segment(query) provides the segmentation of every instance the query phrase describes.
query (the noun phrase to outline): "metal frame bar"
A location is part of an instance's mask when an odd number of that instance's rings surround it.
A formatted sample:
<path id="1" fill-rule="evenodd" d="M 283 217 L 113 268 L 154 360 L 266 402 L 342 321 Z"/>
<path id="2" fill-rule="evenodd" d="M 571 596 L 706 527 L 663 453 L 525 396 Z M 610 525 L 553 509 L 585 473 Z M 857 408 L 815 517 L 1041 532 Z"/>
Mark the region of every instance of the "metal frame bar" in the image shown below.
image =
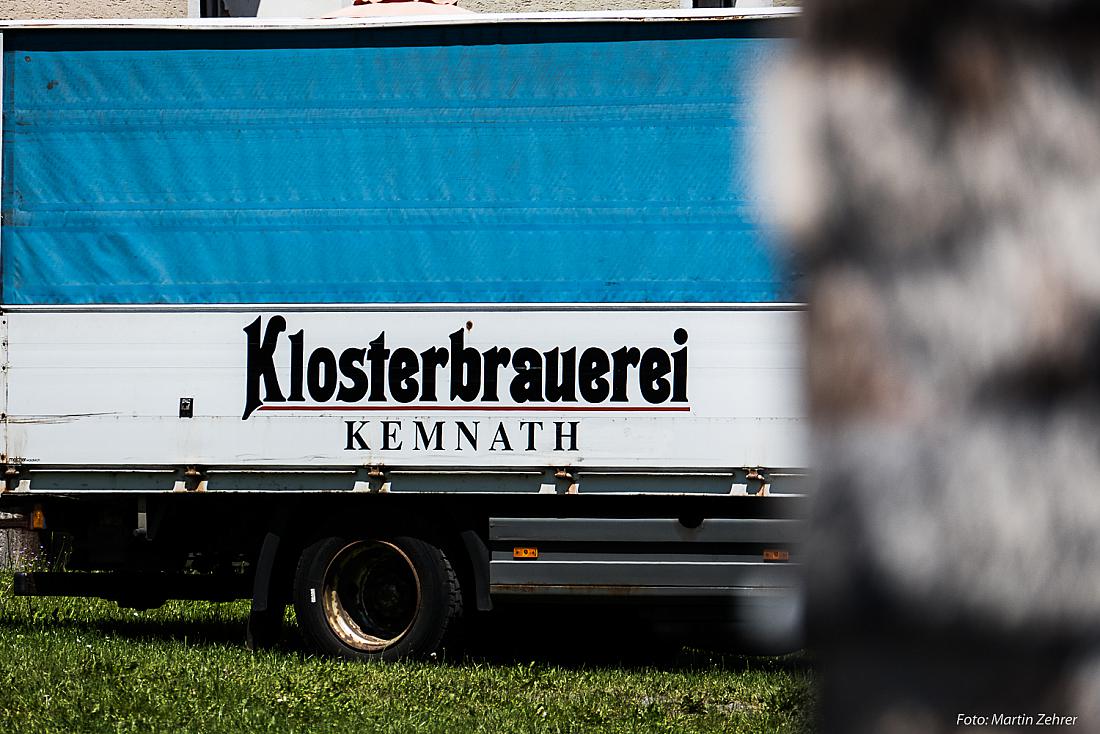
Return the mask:
<path id="1" fill-rule="evenodd" d="M 0 30 L 67 29 L 120 29 L 229 30 L 346 29 L 353 27 L 419 26 L 562 22 L 574 23 L 635 21 L 640 22 L 660 20 L 671 21 L 760 20 L 798 16 L 801 9 L 792 7 L 774 8 L 633 10 L 627 11 L 574 11 L 531 13 L 485 13 L 454 15 L 324 19 L 299 18 L 283 19 L 223 18 L 191 19 L 90 19 L 0 21 Z"/>

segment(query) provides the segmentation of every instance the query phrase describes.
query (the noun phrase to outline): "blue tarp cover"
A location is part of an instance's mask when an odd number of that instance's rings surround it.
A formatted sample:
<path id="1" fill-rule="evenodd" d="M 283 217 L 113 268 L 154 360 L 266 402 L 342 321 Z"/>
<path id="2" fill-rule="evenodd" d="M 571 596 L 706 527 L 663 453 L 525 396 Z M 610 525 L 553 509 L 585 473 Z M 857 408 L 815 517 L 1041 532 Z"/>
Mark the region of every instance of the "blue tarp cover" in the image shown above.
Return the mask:
<path id="1" fill-rule="evenodd" d="M 750 153 L 756 80 L 777 52 L 781 39 L 701 34 L 602 30 L 606 38 L 552 25 L 537 30 L 478 26 L 412 31 L 313 32 L 191 32 L 179 43 L 152 30 L 81 31 L 100 36 L 74 45 L 75 33 L 8 32 L 4 38 L 2 286 L 5 304 L 555 302 L 762 302 L 790 300 L 766 232 L 758 225 L 751 188 Z"/>

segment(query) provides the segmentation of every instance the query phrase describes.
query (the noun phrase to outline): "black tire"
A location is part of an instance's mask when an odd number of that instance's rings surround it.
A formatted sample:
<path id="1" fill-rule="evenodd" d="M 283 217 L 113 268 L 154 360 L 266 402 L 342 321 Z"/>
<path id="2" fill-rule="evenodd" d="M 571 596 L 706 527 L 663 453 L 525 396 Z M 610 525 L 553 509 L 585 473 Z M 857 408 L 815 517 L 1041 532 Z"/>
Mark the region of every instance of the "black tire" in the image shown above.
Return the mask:
<path id="1" fill-rule="evenodd" d="M 323 539 L 304 549 L 295 575 L 294 600 L 298 623 L 306 643 L 321 653 L 355 660 L 384 661 L 425 657 L 440 650 L 449 632 L 455 627 L 462 610 L 461 590 L 450 562 L 438 548 L 415 537 L 364 538 L 334 537 Z"/>

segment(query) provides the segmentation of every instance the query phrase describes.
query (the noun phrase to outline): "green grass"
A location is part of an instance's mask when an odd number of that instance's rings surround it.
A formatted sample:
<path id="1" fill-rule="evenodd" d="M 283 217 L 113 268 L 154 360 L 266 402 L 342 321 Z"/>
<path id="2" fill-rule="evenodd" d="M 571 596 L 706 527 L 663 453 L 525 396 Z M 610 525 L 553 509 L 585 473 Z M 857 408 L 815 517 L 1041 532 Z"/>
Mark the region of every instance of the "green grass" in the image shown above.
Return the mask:
<path id="1" fill-rule="evenodd" d="M 532 661 L 496 656 L 442 662 L 369 665 L 318 659 L 302 650 L 291 627 L 288 643 L 277 650 L 249 653 L 242 643 L 247 604 L 171 603 L 155 611 L 138 613 L 98 600 L 12 598 L 9 576 L 0 581 L 0 732 L 536 732 L 807 732 L 813 704 L 813 672 L 802 657 L 775 659 L 724 657 L 685 651 L 665 661 L 640 666 L 565 664 L 543 656 Z"/>

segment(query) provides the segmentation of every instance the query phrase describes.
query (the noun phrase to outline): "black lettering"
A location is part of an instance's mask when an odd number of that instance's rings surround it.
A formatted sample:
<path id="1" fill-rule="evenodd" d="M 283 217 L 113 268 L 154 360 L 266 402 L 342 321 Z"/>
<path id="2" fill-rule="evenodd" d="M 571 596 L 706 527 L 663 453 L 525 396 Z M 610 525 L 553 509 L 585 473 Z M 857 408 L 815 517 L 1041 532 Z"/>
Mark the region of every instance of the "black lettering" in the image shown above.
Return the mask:
<path id="1" fill-rule="evenodd" d="M 274 361 L 274 354 L 279 336 L 286 328 L 286 319 L 281 316 L 273 316 L 269 320 L 261 341 L 261 316 L 245 328 L 247 349 L 246 366 L 246 403 L 242 419 L 246 419 L 265 402 L 286 402 L 278 383 L 278 376 Z M 260 383 L 262 379 L 264 390 L 264 399 L 260 399 Z"/>
<path id="2" fill-rule="evenodd" d="M 577 451 L 577 433 L 579 422 L 573 421 L 567 423 L 563 422 L 555 421 L 555 451 L 561 451 L 565 450 L 572 451 Z M 563 450 L 563 439 L 569 438 L 569 448 Z M 563 429 L 567 424 L 570 428 L 568 432 Z"/>
<path id="3" fill-rule="evenodd" d="M 442 442 L 443 434 L 443 423 L 440 421 L 434 422 L 430 434 L 425 428 L 424 423 L 420 421 L 416 421 L 416 436 L 414 439 L 414 450 L 420 450 L 420 443 L 422 440 L 424 449 L 429 449 L 433 439 L 435 442 L 434 450 L 439 451 L 443 450 Z"/>
<path id="4" fill-rule="evenodd" d="M 403 447 L 401 441 L 394 445 L 390 442 L 397 440 L 397 433 L 402 427 L 402 421 L 382 420 L 382 443 L 381 450 L 399 450 Z"/>
<path id="5" fill-rule="evenodd" d="M 494 347 L 484 352 L 484 382 L 483 401 L 498 401 L 498 369 L 509 364 L 511 357 L 510 349 L 503 347 Z"/>
<path id="6" fill-rule="evenodd" d="M 687 346 L 672 353 L 673 373 L 672 402 L 687 402 L 688 363 Z M 674 333 L 674 340 L 679 345 L 686 345 L 688 338 L 688 332 L 682 328 L 678 328 Z"/>
<path id="7" fill-rule="evenodd" d="M 337 401 L 353 403 L 360 401 L 366 396 L 368 387 L 368 380 L 366 372 L 362 367 L 365 357 L 365 350 L 361 348 L 348 348 L 341 353 L 339 360 L 340 373 L 351 382 L 347 384 L 341 382 L 337 394 Z"/>
<path id="8" fill-rule="evenodd" d="M 507 451 L 512 451 L 512 449 L 504 424 L 498 424 L 498 426 L 496 433 L 490 446 L 489 451 L 497 450 L 496 447 L 499 442 L 504 447 L 500 450 Z"/>
<path id="9" fill-rule="evenodd" d="M 331 399 L 336 391 L 338 381 L 336 358 L 332 351 L 327 348 L 322 347 L 312 351 L 307 364 L 307 390 L 311 399 L 319 404 Z"/>
<path id="10" fill-rule="evenodd" d="M 516 374 L 511 383 L 510 392 L 512 400 L 517 403 L 542 402 L 542 356 L 536 349 L 524 347 L 514 351 L 512 364 Z"/>
<path id="11" fill-rule="evenodd" d="M 370 342 L 367 352 L 367 360 L 370 364 L 370 401 L 385 401 L 386 373 L 386 362 L 390 355 L 390 351 L 385 346 L 385 332 L 383 331 L 375 339 Z"/>
<path id="12" fill-rule="evenodd" d="M 560 366 L 559 362 L 559 349 L 556 348 L 545 353 L 546 361 L 546 383 L 545 396 L 547 401 L 554 402 L 562 401 L 567 402 L 576 402 L 575 390 L 576 384 L 576 347 L 560 353 Z"/>
<path id="13" fill-rule="evenodd" d="M 607 380 L 603 377 L 610 369 L 610 361 L 606 352 L 596 347 L 592 347 L 585 350 L 581 355 L 578 372 L 579 391 L 583 400 L 592 403 L 598 403 L 606 400 L 610 392 L 610 386 Z"/>
<path id="14" fill-rule="evenodd" d="M 688 330 L 676 328 L 672 337 L 680 348 L 673 352 L 655 347 L 644 349 L 625 345 L 610 353 L 599 347 L 555 349 L 541 353 L 532 347 L 493 346 L 481 352 L 465 343 L 466 330 L 460 328 L 449 335 L 449 347 L 432 347 L 419 353 L 407 347 L 388 349 L 384 330 L 365 348 L 347 348 L 336 358 L 333 350 L 320 346 L 306 356 L 304 329 L 289 335 L 289 396 L 283 396 L 275 360 L 280 336 L 287 330 L 286 318 L 277 314 L 264 323 L 261 315 L 244 329 L 247 339 L 245 420 L 265 403 L 310 400 L 321 404 L 334 398 L 345 403 L 392 400 L 402 404 L 438 401 L 439 370 L 449 368 L 450 401 L 500 401 L 501 380 L 509 380 L 507 397 L 517 405 L 582 401 L 592 404 L 630 402 L 635 370 L 642 398 L 649 403 L 688 402 Z M 459 445 L 465 436 L 476 450 L 476 424 L 459 423 Z M 511 441 L 506 431 L 498 426 L 490 450 Z M 431 442 L 442 444 L 435 431 L 420 426 L 426 449 Z M 534 450 L 536 423 L 522 422 L 528 432 L 528 450 Z"/>
<path id="15" fill-rule="evenodd" d="M 347 433 L 347 440 L 345 450 L 369 450 L 369 446 L 366 441 L 359 433 L 369 424 L 369 421 L 345 421 Z"/>
<path id="16" fill-rule="evenodd" d="M 452 400 L 459 399 L 469 402 L 477 399 L 480 393 L 481 372 L 481 354 L 475 349 L 464 346 L 464 330 L 460 329 L 450 335 L 451 371 L 450 395 Z"/>
<path id="17" fill-rule="evenodd" d="M 667 352 L 659 348 L 650 348 L 643 353 L 639 370 L 640 391 L 643 397 L 648 403 L 661 403 L 667 401 L 671 392 L 671 386 L 665 377 L 671 370 L 671 361 Z"/>
<path id="18" fill-rule="evenodd" d="M 291 347 L 290 392 L 288 396 L 288 401 L 304 401 L 303 387 L 304 383 L 304 330 L 299 330 L 298 332 L 288 337 Z"/>
<path id="19" fill-rule="evenodd" d="M 630 347 L 624 347 L 612 353 L 613 365 L 613 386 L 611 402 L 628 402 L 627 392 L 628 368 L 638 366 L 641 354 L 639 348 Z"/>
<path id="20" fill-rule="evenodd" d="M 473 421 L 473 429 L 472 433 L 464 421 L 457 421 L 456 425 L 458 433 L 456 443 L 456 450 L 462 450 L 462 437 L 465 436 L 472 449 L 477 450 L 477 436 L 479 421 Z"/>
<path id="21" fill-rule="evenodd" d="M 433 347 L 421 353 L 422 369 L 422 401 L 437 401 L 436 387 L 437 383 L 437 369 L 446 366 L 449 360 L 449 354 L 446 348 Z"/>
<path id="22" fill-rule="evenodd" d="M 521 431 L 525 426 L 527 429 L 527 439 L 528 437 L 526 451 L 532 451 L 536 450 L 535 435 L 535 429 L 542 430 L 544 426 L 541 421 L 536 422 L 530 421 L 521 421 L 520 424 Z"/>
<path id="23" fill-rule="evenodd" d="M 400 403 L 408 403 L 416 399 L 419 393 L 419 385 L 417 380 L 413 377 L 420 369 L 416 353 L 411 349 L 403 347 L 393 350 L 389 368 L 389 383 L 390 393 L 394 400 Z"/>

